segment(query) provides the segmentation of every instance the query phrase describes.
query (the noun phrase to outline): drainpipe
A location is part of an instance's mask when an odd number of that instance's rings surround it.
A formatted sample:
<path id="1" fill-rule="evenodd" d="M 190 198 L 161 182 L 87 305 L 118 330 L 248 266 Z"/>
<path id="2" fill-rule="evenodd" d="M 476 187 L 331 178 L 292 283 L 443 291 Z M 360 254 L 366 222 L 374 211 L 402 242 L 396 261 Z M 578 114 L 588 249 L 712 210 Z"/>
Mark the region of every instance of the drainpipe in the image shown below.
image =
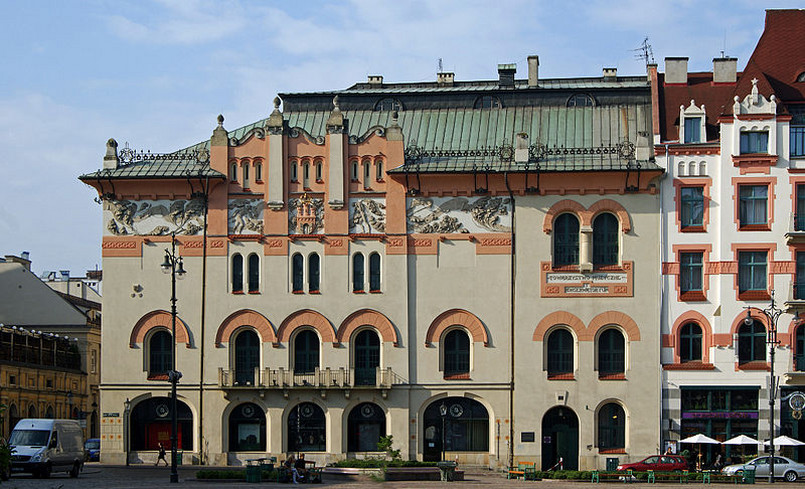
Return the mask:
<path id="1" fill-rule="evenodd" d="M 659 192 L 660 238 L 659 236 L 661 257 L 660 268 L 661 277 L 660 286 L 660 303 L 659 314 L 660 334 L 662 335 L 663 316 L 668 317 L 667 311 L 668 301 L 665 291 L 668 279 L 662 272 L 662 263 L 667 262 L 667 251 L 666 246 L 667 224 L 664 209 L 664 187 L 660 181 Z M 665 372 L 661 367 L 660 372 L 659 383 L 660 395 L 659 416 L 660 424 L 659 429 L 660 435 L 659 439 L 661 443 L 665 440 L 663 432 L 663 411 L 664 401 L 663 397 L 664 389 L 664 382 L 663 377 Z M 665 153 L 666 171 L 660 179 L 663 180 L 668 176 L 671 167 L 669 159 L 669 146 L 666 142 L 665 147 Z M 671 427 L 672 427 L 669 408 L 668 439 L 671 440 Z M 660 364 L 662 361 L 662 340 L 660 336 Z M 664 447 L 661 444 L 657 453 L 665 453 Z"/>
<path id="2" fill-rule="evenodd" d="M 203 415 L 204 398 L 203 395 L 204 385 L 205 343 L 206 345 L 205 329 L 206 307 L 206 283 L 207 261 L 207 245 L 209 177 L 207 175 L 203 191 L 204 207 L 204 218 L 202 252 L 202 278 L 201 301 L 200 326 L 201 343 L 200 348 L 199 383 L 199 462 L 202 466 L 206 464 L 206 458 L 204 449 L 203 426 L 204 413 Z"/>
<path id="3" fill-rule="evenodd" d="M 515 302 L 516 264 L 516 244 L 515 240 L 516 232 L 516 208 L 514 195 L 509 183 L 508 173 L 504 173 L 504 178 L 507 190 L 509 195 L 512 208 L 512 223 L 511 242 L 510 265 L 510 371 L 509 394 L 509 421 L 508 467 L 512 468 L 514 453 L 514 438 L 515 434 L 514 425 L 514 399 L 515 377 Z"/>

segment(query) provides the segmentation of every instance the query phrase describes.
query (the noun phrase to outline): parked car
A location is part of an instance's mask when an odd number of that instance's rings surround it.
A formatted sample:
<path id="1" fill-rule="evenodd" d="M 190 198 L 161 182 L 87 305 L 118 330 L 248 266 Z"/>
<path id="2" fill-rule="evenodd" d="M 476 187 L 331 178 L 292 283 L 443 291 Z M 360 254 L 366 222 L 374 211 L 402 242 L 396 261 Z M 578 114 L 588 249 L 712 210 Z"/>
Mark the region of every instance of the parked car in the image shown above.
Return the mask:
<path id="1" fill-rule="evenodd" d="M 783 478 L 789 482 L 793 482 L 801 477 L 805 477 L 805 465 L 794 461 L 788 458 L 779 456 L 774 456 L 774 478 Z M 768 477 L 770 469 L 769 461 L 770 457 L 766 456 L 760 456 L 744 464 L 738 464 L 726 466 L 722 470 L 722 474 L 732 475 L 741 474 L 745 470 L 750 469 L 754 469 L 756 478 Z"/>
<path id="2" fill-rule="evenodd" d="M 683 457 L 676 455 L 658 455 L 648 457 L 638 462 L 618 465 L 617 470 L 622 471 L 631 470 L 635 472 L 645 472 L 651 470 L 658 472 L 667 472 L 688 470 L 688 463 Z"/>
<path id="3" fill-rule="evenodd" d="M 91 438 L 86 441 L 84 446 L 86 455 L 86 461 L 99 461 L 100 455 L 100 438 Z"/>
<path id="4" fill-rule="evenodd" d="M 11 434 L 8 443 L 15 450 L 12 455 L 11 466 L 11 472 L 28 472 L 40 477 L 46 478 L 50 476 L 52 472 L 69 472 L 70 477 L 77 477 L 82 469 L 84 461 L 83 432 L 78 422 L 74 420 L 48 419 L 23 419 L 18 422 Z"/>

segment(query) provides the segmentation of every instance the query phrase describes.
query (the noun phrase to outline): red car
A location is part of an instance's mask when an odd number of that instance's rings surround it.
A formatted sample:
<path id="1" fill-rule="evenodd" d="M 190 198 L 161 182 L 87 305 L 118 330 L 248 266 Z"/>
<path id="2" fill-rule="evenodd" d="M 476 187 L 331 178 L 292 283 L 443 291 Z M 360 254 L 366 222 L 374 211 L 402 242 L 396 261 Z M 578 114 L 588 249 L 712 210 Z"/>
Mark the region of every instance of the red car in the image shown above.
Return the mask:
<path id="1" fill-rule="evenodd" d="M 667 472 L 688 470 L 688 463 L 683 457 L 676 455 L 658 455 L 648 457 L 638 462 L 618 465 L 617 470 L 622 471 L 631 470 L 635 472 L 645 472 L 651 470 L 658 472 Z"/>

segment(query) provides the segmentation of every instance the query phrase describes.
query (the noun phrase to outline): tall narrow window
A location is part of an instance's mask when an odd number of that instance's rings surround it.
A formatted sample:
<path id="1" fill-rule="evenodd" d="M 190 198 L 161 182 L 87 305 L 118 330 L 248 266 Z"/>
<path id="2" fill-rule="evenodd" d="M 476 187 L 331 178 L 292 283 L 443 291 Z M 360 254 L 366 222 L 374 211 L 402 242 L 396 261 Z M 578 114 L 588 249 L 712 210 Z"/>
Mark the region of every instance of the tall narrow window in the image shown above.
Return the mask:
<path id="1" fill-rule="evenodd" d="M 304 257 L 299 253 L 295 253 L 292 258 L 292 289 L 294 293 L 302 293 L 304 289 L 304 270 L 303 272 L 304 264 Z"/>
<path id="2" fill-rule="evenodd" d="M 625 343 L 624 338 L 621 332 L 613 327 L 603 332 L 599 338 L 599 356 L 598 363 L 600 376 L 619 374 L 625 372 Z"/>
<path id="3" fill-rule="evenodd" d="M 255 181 L 257 182 L 261 182 L 262 180 L 262 163 L 258 162 L 256 163 L 255 164 Z"/>
<path id="4" fill-rule="evenodd" d="M 619 252 L 618 237 L 618 221 L 616 217 L 609 213 L 602 213 L 595 218 L 593 222 L 593 266 L 602 266 L 617 265 Z"/>
<path id="5" fill-rule="evenodd" d="M 318 160 L 315 164 L 315 177 L 317 182 L 321 182 L 323 180 L 322 169 L 323 164 L 319 161 Z"/>
<path id="6" fill-rule="evenodd" d="M 364 257 L 362 253 L 355 253 L 353 256 L 353 292 L 364 292 Z"/>
<path id="7" fill-rule="evenodd" d="M 742 322 L 738 332 L 738 348 L 739 364 L 743 364 L 758 361 L 766 361 L 766 355 L 765 351 L 766 341 L 766 331 L 764 326 L 758 320 L 753 320 L 751 324 L 747 325 Z"/>
<path id="8" fill-rule="evenodd" d="M 231 181 L 236 182 L 237 180 L 237 165 L 236 163 L 232 163 L 230 169 L 230 177 L 229 177 Z"/>
<path id="9" fill-rule="evenodd" d="M 379 181 L 384 181 L 383 162 L 382 160 L 376 160 L 375 164 L 376 168 L 376 180 Z"/>
<path id="10" fill-rule="evenodd" d="M 356 385 L 376 385 L 376 371 L 380 364 L 380 340 L 374 330 L 367 329 L 360 332 L 356 335 L 353 345 L 354 349 L 354 358 L 355 380 Z"/>
<path id="11" fill-rule="evenodd" d="M 247 330 L 239 333 L 235 338 L 234 344 L 235 350 L 235 383 L 239 385 L 256 385 L 255 369 L 259 366 L 259 339 L 257 335 L 254 331 Z"/>
<path id="12" fill-rule="evenodd" d="M 303 170 L 303 187 L 307 189 L 308 188 L 310 187 L 310 170 L 309 166 L 311 166 L 306 162 L 302 164 Z"/>
<path id="13" fill-rule="evenodd" d="M 623 409 L 619 404 L 613 403 L 609 403 L 601 407 L 598 418 L 598 444 L 599 450 L 616 450 L 625 448 L 625 413 Z"/>
<path id="14" fill-rule="evenodd" d="M 739 289 L 739 293 L 754 291 L 767 291 L 767 252 L 763 251 L 743 251 L 739 253 L 739 268 L 738 273 Z"/>
<path id="15" fill-rule="evenodd" d="M 749 131 L 740 133 L 740 154 L 768 153 L 768 137 L 769 135 L 767 131 Z"/>
<path id="16" fill-rule="evenodd" d="M 703 253 L 699 252 L 686 252 L 680 254 L 680 290 L 682 294 L 690 292 L 701 292 L 703 289 Z"/>
<path id="17" fill-rule="evenodd" d="M 370 292 L 379 292 L 381 284 L 381 259 L 378 253 L 375 252 L 370 254 L 369 259 L 369 284 Z"/>
<path id="18" fill-rule="evenodd" d="M 247 189 L 250 185 L 249 180 L 249 162 L 245 162 L 242 167 L 243 179 L 242 186 Z"/>
<path id="19" fill-rule="evenodd" d="M 794 300 L 805 300 L 805 252 L 798 252 L 796 254 L 796 258 L 794 290 Z"/>
<path id="20" fill-rule="evenodd" d="M 351 164 L 351 180 L 357 182 L 358 180 L 358 162 L 354 160 L 353 160 Z"/>
<path id="21" fill-rule="evenodd" d="M 367 189 L 371 187 L 370 176 L 370 164 L 367 160 L 363 164 L 363 178 L 364 188 Z"/>
<path id="22" fill-rule="evenodd" d="M 318 293 L 320 285 L 320 259 L 318 254 L 312 253 L 308 258 L 308 291 L 311 293 Z"/>
<path id="23" fill-rule="evenodd" d="M 258 254 L 254 254 L 249 255 L 248 262 L 248 289 L 249 293 L 255 293 L 259 292 L 260 271 L 259 260 Z"/>
<path id="24" fill-rule="evenodd" d="M 805 371 L 805 325 L 801 324 L 797 327 L 795 335 L 794 370 L 800 372 Z"/>
<path id="25" fill-rule="evenodd" d="M 303 330 L 297 334 L 294 340 L 294 374 L 310 374 L 314 373 L 315 369 L 319 367 L 319 339 L 315 332 L 308 330 Z"/>
<path id="26" fill-rule="evenodd" d="M 574 370 L 574 345 L 572 333 L 565 329 L 557 329 L 552 332 L 548 338 L 547 347 L 547 369 L 549 377 L 564 374 L 572 374 Z"/>
<path id="27" fill-rule="evenodd" d="M 163 329 L 152 334 L 149 340 L 149 364 L 148 373 L 149 377 L 156 375 L 160 375 L 167 374 L 172 368 L 172 335 Z"/>
<path id="28" fill-rule="evenodd" d="M 704 202 L 704 187 L 682 187 L 680 189 L 681 207 L 680 211 L 681 229 L 700 228 L 703 226 Z"/>
<path id="29" fill-rule="evenodd" d="M 790 157 L 801 157 L 805 156 L 805 106 L 799 105 L 792 105 L 786 107 L 792 117 L 790 124 Z"/>
<path id="30" fill-rule="evenodd" d="M 458 329 L 454 329 L 446 334 L 444 338 L 444 373 L 445 377 L 451 376 L 468 375 L 470 364 L 470 344 L 469 337 L 465 331 Z"/>
<path id="31" fill-rule="evenodd" d="M 578 265 L 579 261 L 579 223 L 578 219 L 575 215 L 568 213 L 564 213 L 557 218 L 554 227 L 554 266 Z"/>
<path id="32" fill-rule="evenodd" d="M 794 219 L 795 217 L 795 231 L 805 231 L 805 184 L 798 184 L 796 187 L 796 209 Z"/>
<path id="33" fill-rule="evenodd" d="M 701 117 L 684 117 L 684 143 L 697 143 L 702 141 L 701 136 Z"/>
<path id="34" fill-rule="evenodd" d="M 702 331 L 699 325 L 693 322 L 684 324 L 680 330 L 680 346 L 679 353 L 681 362 L 702 361 Z"/>
<path id="35" fill-rule="evenodd" d="M 232 293 L 243 293 L 243 257 L 239 254 L 235 254 L 232 258 L 232 268 L 231 272 L 232 280 Z"/>
<path id="36" fill-rule="evenodd" d="M 291 181 L 293 182 L 297 182 L 298 180 L 298 167 L 296 162 L 295 161 L 291 161 L 290 165 L 290 169 Z"/>
<path id="37" fill-rule="evenodd" d="M 768 186 L 764 185 L 741 185 L 739 188 L 740 201 L 739 202 L 739 220 L 740 226 L 764 225 L 768 224 L 767 215 Z"/>

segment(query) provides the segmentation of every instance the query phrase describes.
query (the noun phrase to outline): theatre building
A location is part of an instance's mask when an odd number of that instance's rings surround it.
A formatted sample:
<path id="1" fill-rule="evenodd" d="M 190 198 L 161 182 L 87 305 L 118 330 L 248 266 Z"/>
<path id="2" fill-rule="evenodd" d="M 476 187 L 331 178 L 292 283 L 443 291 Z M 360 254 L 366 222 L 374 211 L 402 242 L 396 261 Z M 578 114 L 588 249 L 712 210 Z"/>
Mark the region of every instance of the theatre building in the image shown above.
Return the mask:
<path id="1" fill-rule="evenodd" d="M 239 465 L 246 459 L 300 452 L 320 463 L 374 453 L 380 436 L 391 434 L 404 459 L 458 460 L 463 464 L 496 467 L 524 461 L 582 469 L 601 468 L 608 457 L 632 460 L 656 452 L 660 427 L 660 314 L 660 169 L 651 152 L 651 92 L 648 77 L 622 77 L 612 68 L 593 78 L 539 79 L 536 56 L 528 58 L 528 77 L 516 78 L 516 65 L 498 65 L 498 79 L 458 82 L 452 73 L 439 73 L 433 82 L 387 84 L 380 75 L 341 91 L 280 94 L 266 119 L 229 131 L 220 116 L 209 140 L 167 155 L 136 152 L 108 140 L 102 169 L 79 177 L 97 190 L 102 201 L 104 294 L 102 410 L 102 458 L 111 463 L 154 461 L 158 442 L 169 443 L 170 419 L 178 415 L 179 445 L 187 461 Z M 178 315 L 175 337 L 171 333 L 171 279 L 159 269 L 174 240 L 185 275 L 176 285 Z M 174 345 L 179 381 L 177 413 L 171 412 L 169 375 Z"/>

